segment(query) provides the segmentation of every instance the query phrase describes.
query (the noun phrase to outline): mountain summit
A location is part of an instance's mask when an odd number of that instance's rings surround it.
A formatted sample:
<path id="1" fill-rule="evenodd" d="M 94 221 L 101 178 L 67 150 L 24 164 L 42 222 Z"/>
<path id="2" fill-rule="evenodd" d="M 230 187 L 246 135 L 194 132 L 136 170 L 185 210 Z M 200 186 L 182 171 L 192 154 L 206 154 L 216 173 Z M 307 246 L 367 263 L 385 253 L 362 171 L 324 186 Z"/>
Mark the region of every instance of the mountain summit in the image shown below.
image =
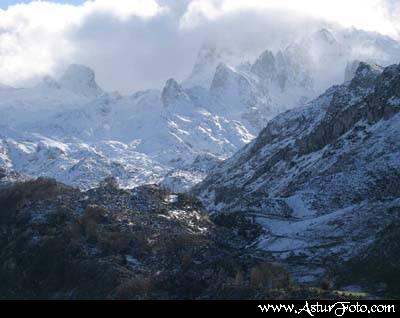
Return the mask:
<path id="1" fill-rule="evenodd" d="M 93 97 L 103 94 L 102 89 L 97 85 L 94 71 L 88 67 L 81 65 L 75 64 L 71 64 L 67 69 L 59 81 L 61 87 L 71 91 L 78 95 L 86 97 Z"/>
<path id="2" fill-rule="evenodd" d="M 163 89 L 161 96 L 163 104 L 166 109 L 171 112 L 176 111 L 181 112 L 185 112 L 189 110 L 192 106 L 192 104 L 189 97 L 181 86 L 177 82 L 177 81 L 171 78 L 166 83 Z"/>

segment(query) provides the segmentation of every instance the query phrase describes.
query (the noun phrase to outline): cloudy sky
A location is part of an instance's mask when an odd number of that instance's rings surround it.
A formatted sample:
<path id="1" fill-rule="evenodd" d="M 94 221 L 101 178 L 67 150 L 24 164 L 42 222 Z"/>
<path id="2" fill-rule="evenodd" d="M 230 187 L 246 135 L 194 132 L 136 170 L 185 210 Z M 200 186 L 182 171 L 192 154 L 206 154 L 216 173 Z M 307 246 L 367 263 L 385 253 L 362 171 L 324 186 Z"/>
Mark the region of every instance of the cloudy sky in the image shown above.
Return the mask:
<path id="1" fill-rule="evenodd" d="M 330 24 L 379 32 L 400 40 L 400 0 L 185 0 L 72 0 L 42 1 L 0 0 L 0 83 L 17 86 L 28 85 L 41 76 L 48 74 L 56 76 L 70 63 L 85 64 L 95 69 L 99 83 L 107 90 L 119 90 L 126 93 L 145 88 L 159 88 L 170 76 L 182 80 L 190 71 L 199 47 L 203 42 L 212 41 L 233 47 L 247 55 L 255 54 L 264 49 L 280 46 L 314 28 Z"/>

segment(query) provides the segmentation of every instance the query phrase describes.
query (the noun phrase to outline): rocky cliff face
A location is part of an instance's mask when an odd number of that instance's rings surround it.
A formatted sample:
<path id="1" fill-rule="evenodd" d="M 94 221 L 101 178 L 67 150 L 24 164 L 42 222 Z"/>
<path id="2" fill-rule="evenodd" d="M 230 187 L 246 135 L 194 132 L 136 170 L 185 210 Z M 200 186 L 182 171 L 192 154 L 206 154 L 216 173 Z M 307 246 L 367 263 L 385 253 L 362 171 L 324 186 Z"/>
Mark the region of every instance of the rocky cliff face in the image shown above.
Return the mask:
<path id="1" fill-rule="evenodd" d="M 386 226 L 396 221 L 400 216 L 400 194 L 399 190 L 400 156 L 400 65 L 394 65 L 383 69 L 375 65 L 360 63 L 353 79 L 344 85 L 333 87 L 303 108 L 289 111 L 273 119 L 254 141 L 234 156 L 213 170 L 206 180 L 195 189 L 209 209 L 221 213 L 240 213 L 252 218 L 268 232 L 255 242 L 260 248 L 273 253 L 274 257 L 294 265 L 293 270 L 300 281 L 313 280 L 332 268 L 367 251 Z"/>

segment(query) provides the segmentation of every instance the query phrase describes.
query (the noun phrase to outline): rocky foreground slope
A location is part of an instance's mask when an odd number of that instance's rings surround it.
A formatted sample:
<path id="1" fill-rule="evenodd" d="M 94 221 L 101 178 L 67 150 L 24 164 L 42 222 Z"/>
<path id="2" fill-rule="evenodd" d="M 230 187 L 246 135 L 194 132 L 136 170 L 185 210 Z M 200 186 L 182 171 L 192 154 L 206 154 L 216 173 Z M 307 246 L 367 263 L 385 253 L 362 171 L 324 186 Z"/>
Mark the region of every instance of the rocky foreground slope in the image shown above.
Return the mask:
<path id="1" fill-rule="evenodd" d="M 143 186 L 130 190 L 119 189 L 113 178 L 105 179 L 98 188 L 83 192 L 52 180 L 43 178 L 27 181 L 4 181 L 4 174 L 0 176 L 0 299 L 248 299 L 321 298 L 328 299 L 369 297 L 365 295 L 334 291 L 330 281 L 323 281 L 315 287 L 301 286 L 293 283 L 287 270 L 280 264 L 272 262 L 270 254 L 250 246 L 251 242 L 263 233 L 262 227 L 249 223 L 242 215 L 223 215 L 210 217 L 198 200 L 186 194 L 173 194 L 154 185 Z"/>
<path id="2" fill-rule="evenodd" d="M 273 119 L 254 141 L 230 159 L 217 166 L 195 190 L 209 210 L 218 213 L 236 213 L 251 219 L 264 228 L 266 233 L 255 241 L 255 246 L 272 253 L 275 259 L 286 262 L 298 281 L 314 281 L 327 273 L 343 266 L 349 262 L 358 266 L 346 276 L 346 283 L 372 281 L 393 285 L 393 277 L 399 269 L 396 225 L 400 218 L 400 65 L 394 65 L 383 69 L 376 65 L 360 63 L 352 80 L 342 85 L 333 87 L 305 107 L 289 111 Z"/>
<path id="3" fill-rule="evenodd" d="M 263 253 L 244 248 L 249 240 L 257 236 L 257 229 L 251 228 L 244 219 L 224 227 L 215 224 L 197 200 L 187 195 L 174 195 L 155 186 L 145 186 L 128 191 L 117 188 L 114 180 L 106 180 L 99 188 L 83 192 L 48 179 L 41 178 L 33 181 L 8 183 L 0 186 L 0 299 L 162 299 L 255 298 L 284 296 L 290 285 L 289 275 L 282 267 L 263 261 Z"/>

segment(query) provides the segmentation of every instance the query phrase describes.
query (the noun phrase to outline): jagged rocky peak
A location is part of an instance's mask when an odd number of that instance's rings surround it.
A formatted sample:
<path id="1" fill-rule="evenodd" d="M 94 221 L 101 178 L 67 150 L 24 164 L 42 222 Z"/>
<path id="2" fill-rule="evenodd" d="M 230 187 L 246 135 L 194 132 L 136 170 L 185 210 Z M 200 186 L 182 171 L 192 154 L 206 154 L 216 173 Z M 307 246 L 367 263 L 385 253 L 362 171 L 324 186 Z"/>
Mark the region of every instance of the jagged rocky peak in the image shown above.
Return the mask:
<path id="1" fill-rule="evenodd" d="M 396 64 L 383 68 L 375 64 L 371 66 L 375 66 L 375 72 L 376 72 L 382 73 L 382 80 L 381 85 L 385 85 L 387 81 L 392 81 L 390 82 L 396 81 L 397 84 L 400 84 L 400 64 Z M 395 93 L 400 96 L 400 89 L 397 89 Z"/>
<path id="2" fill-rule="evenodd" d="M 372 63 L 363 62 L 359 62 L 356 70 L 352 80 L 351 81 L 350 86 L 353 87 L 365 87 L 363 88 L 371 87 L 371 84 L 375 81 L 377 76 L 378 76 L 383 72 L 384 68 L 376 64 Z"/>
<path id="3" fill-rule="evenodd" d="M 305 47 L 293 42 L 283 51 L 278 51 L 275 55 L 269 50 L 264 51 L 251 67 L 251 72 L 259 77 L 264 83 L 264 84 L 276 86 L 283 92 L 287 90 L 289 85 L 297 86 L 308 89 L 312 87 L 312 81 L 310 71 L 311 59 Z"/>
<path id="4" fill-rule="evenodd" d="M 210 90 L 212 93 L 219 92 L 222 90 L 235 90 L 230 93 L 238 94 L 236 93 L 243 93 L 242 90 L 251 90 L 251 85 L 248 78 L 246 77 L 244 73 L 238 71 L 234 68 L 224 63 L 219 63 L 216 68 L 212 83 L 211 82 Z"/>
<path id="5" fill-rule="evenodd" d="M 282 54 L 284 55 L 285 59 L 290 65 L 295 66 L 300 65 L 305 66 L 309 66 L 311 62 L 311 57 L 308 51 L 305 47 L 303 43 L 303 45 L 297 44 L 299 43 L 291 42 L 285 49 Z"/>
<path id="6" fill-rule="evenodd" d="M 375 89 L 377 95 L 379 95 L 379 99 L 377 100 L 377 104 L 378 108 L 384 109 L 384 115 L 386 118 L 389 117 L 400 110 L 400 64 L 395 64 L 388 67 L 384 68 L 376 84 Z"/>
<path id="7" fill-rule="evenodd" d="M 337 45 L 338 43 L 336 39 L 332 33 L 328 30 L 326 28 L 322 28 L 314 33 L 312 38 L 318 42 L 327 44 L 332 45 Z"/>
<path id="8" fill-rule="evenodd" d="M 270 78 L 274 76 L 276 72 L 276 60 L 274 55 L 271 51 L 267 50 L 261 54 L 261 55 L 254 63 L 251 69 L 252 72 L 257 75 L 262 79 L 266 79 Z"/>
<path id="9" fill-rule="evenodd" d="M 61 87 L 69 90 L 75 93 L 75 94 L 87 97 L 94 97 L 102 94 L 101 88 L 97 85 L 95 76 L 95 72 L 90 68 L 86 66 L 75 64 L 71 64 L 67 69 L 59 81 Z"/>
<path id="10" fill-rule="evenodd" d="M 333 34 L 327 29 L 322 29 L 315 32 L 310 36 L 305 38 L 299 43 L 302 48 L 303 46 L 304 53 L 302 54 L 306 54 L 310 57 L 313 66 L 319 68 L 329 67 L 331 64 L 329 63 L 334 63 L 344 54 L 346 50 L 341 43 L 337 41 Z"/>
<path id="11" fill-rule="evenodd" d="M 309 50 L 304 43 L 300 44 L 294 42 L 289 44 L 282 53 L 284 60 L 279 57 L 279 52 L 277 55 L 277 59 L 280 70 L 280 72 L 286 72 L 287 79 L 292 83 L 301 87 L 309 89 L 313 89 L 314 85 L 313 80 L 313 76 L 312 72 L 314 64 Z M 283 65 L 279 64 L 283 61 Z"/>
<path id="12" fill-rule="evenodd" d="M 375 77 L 381 74 L 384 70 L 384 68 L 378 64 L 365 62 L 359 62 L 358 65 L 355 75 L 355 77 L 370 77 L 371 75 Z"/>
<path id="13" fill-rule="evenodd" d="M 206 64 L 213 63 L 217 63 L 222 57 L 217 48 L 215 44 L 209 43 L 205 43 L 207 44 L 202 45 L 198 53 L 197 59 L 196 63 L 194 67 L 199 67 Z"/>
<path id="14" fill-rule="evenodd" d="M 278 66 L 281 65 L 286 64 L 286 58 L 284 54 L 281 50 L 279 50 L 276 55 L 275 57 L 276 61 L 276 63 Z"/>
<path id="15" fill-rule="evenodd" d="M 277 80 L 278 84 L 282 91 L 285 90 L 287 82 L 289 78 L 288 69 L 288 63 L 287 59 L 282 51 L 278 51 L 275 57 L 276 62 L 277 76 Z"/>
<path id="16" fill-rule="evenodd" d="M 344 79 L 346 83 L 352 80 L 356 74 L 356 72 L 361 62 L 362 61 L 357 60 L 353 60 L 353 61 L 347 63 L 345 71 Z"/>
<path id="17" fill-rule="evenodd" d="M 191 73 L 188 78 L 184 81 L 183 85 L 186 87 L 193 87 L 198 86 L 206 88 L 209 88 L 211 81 L 212 81 L 216 66 L 221 62 L 222 62 L 223 58 L 221 51 L 215 44 L 211 43 L 206 43 L 201 46 L 198 53 L 194 66 Z"/>
<path id="18" fill-rule="evenodd" d="M 221 88 L 226 87 L 229 82 L 231 78 L 235 73 L 233 69 L 228 66 L 224 63 L 219 63 L 216 69 L 214 77 L 212 81 L 210 91 L 214 91 Z"/>
<path id="19" fill-rule="evenodd" d="M 252 129 L 256 127 L 256 131 L 258 131 L 259 127 L 258 121 L 264 122 L 264 117 L 257 111 L 267 107 L 268 100 L 255 88 L 255 84 L 251 77 L 223 63 L 220 63 L 217 68 L 210 88 L 210 92 L 213 97 L 215 102 L 212 111 L 219 113 L 228 114 L 236 116 L 239 114 L 249 122 Z"/>
<path id="20" fill-rule="evenodd" d="M 161 97 L 163 103 L 166 108 L 170 108 L 175 107 L 181 105 L 179 106 L 190 104 L 190 98 L 186 93 L 182 87 L 175 79 L 171 78 L 169 79 L 168 79 L 163 89 Z"/>

